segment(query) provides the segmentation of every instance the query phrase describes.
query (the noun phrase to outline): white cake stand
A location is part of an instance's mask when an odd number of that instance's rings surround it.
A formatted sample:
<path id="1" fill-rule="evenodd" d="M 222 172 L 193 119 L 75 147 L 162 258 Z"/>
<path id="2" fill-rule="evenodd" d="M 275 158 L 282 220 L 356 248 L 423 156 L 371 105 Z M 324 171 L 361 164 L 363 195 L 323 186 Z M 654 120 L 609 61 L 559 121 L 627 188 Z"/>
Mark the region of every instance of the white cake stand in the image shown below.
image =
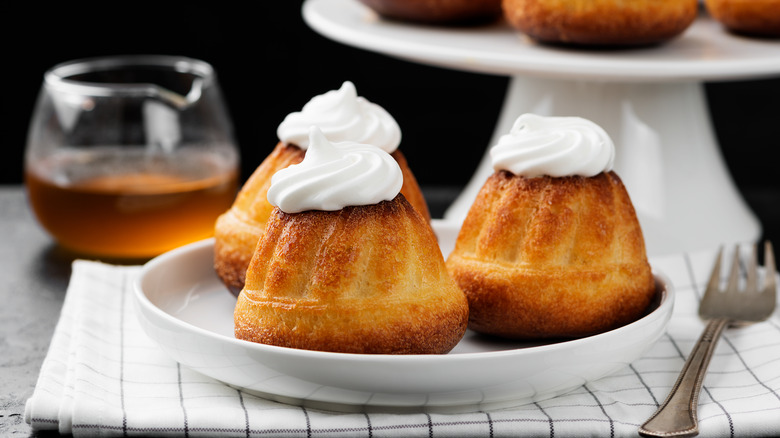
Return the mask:
<path id="1" fill-rule="evenodd" d="M 502 22 L 475 28 L 444 28 L 385 21 L 356 0 L 306 0 L 302 10 L 305 22 L 320 34 L 340 43 L 419 63 L 472 72 L 509 76 L 511 80 L 490 146 L 509 129 L 516 118 L 525 112 L 558 116 L 575 115 L 590 119 L 604 127 L 611 135 L 617 147 L 615 170 L 622 178 L 631 196 L 644 232 L 648 253 L 652 256 L 714 247 L 721 244 L 754 241 L 761 235 L 761 225 L 740 195 L 722 158 L 711 124 L 702 82 L 770 77 L 780 74 L 780 42 L 732 36 L 706 15 L 702 16 L 680 37 L 662 46 L 632 50 L 590 51 L 540 46 Z M 486 152 L 474 176 L 445 214 L 444 221 L 460 224 L 480 187 L 493 171 Z"/>

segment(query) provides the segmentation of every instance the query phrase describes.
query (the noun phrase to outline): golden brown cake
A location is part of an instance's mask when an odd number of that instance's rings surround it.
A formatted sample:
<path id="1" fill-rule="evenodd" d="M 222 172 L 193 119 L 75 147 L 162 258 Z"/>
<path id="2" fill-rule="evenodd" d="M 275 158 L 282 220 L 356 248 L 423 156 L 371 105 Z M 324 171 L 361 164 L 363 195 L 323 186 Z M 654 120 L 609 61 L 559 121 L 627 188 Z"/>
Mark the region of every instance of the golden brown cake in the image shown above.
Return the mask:
<path id="1" fill-rule="evenodd" d="M 337 352 L 397 354 L 435 354 L 449 352 L 465 334 L 468 317 L 468 306 L 464 296 L 447 272 L 433 232 L 401 194 L 393 201 L 385 201 L 375 206 L 348 207 L 336 212 L 314 211 L 286 215 L 276 208 L 247 272 L 246 285 L 238 298 L 235 313 L 236 338 L 262 343 L 294 348 Z"/>
<path id="2" fill-rule="evenodd" d="M 524 114 L 490 151 L 495 172 L 487 179 L 468 212 L 447 261 L 448 270 L 467 296 L 470 307 L 470 328 L 478 332 L 515 339 L 575 338 L 603 332 L 635 320 L 645 312 L 655 292 L 654 279 L 647 259 L 643 235 L 631 200 L 620 178 L 611 170 L 615 148 L 602 128 L 587 120 L 575 117 L 542 117 Z"/>
<path id="3" fill-rule="evenodd" d="M 496 19 L 501 16 L 501 0 L 362 0 L 360 1 L 383 17 L 395 20 L 431 24 L 460 24 L 481 23 Z"/>
<path id="4" fill-rule="evenodd" d="M 231 208 L 219 217 L 215 225 L 215 259 L 214 264 L 217 275 L 234 295 L 238 295 L 243 285 L 247 267 L 273 207 L 267 202 L 266 195 L 273 174 L 279 170 L 303 161 L 308 138 L 298 132 L 310 129 L 321 113 L 330 114 L 328 123 L 333 123 L 336 127 L 329 127 L 329 136 L 343 138 L 356 137 L 355 141 L 367 139 L 378 143 L 382 141 L 391 144 L 386 149 L 393 149 L 391 155 L 398 163 L 403 173 L 403 184 L 401 191 L 407 199 L 420 213 L 426 221 L 430 221 L 430 213 L 424 196 L 404 155 L 397 147 L 400 137 L 399 130 L 393 119 L 380 107 L 358 97 L 353 84 L 345 82 L 341 89 L 313 98 L 301 113 L 291 113 L 280 127 L 280 134 L 286 141 L 280 141 L 272 152 L 253 173 L 240 190 Z M 350 117 L 348 121 L 334 120 L 333 114 L 341 114 Z M 341 126 L 349 126 L 350 132 L 340 132 Z M 356 130 L 362 126 L 370 126 L 371 131 Z M 325 121 L 319 124 L 325 126 Z"/>
<path id="5" fill-rule="evenodd" d="M 397 164 L 388 155 L 379 169 L 376 163 L 349 158 L 335 163 L 346 163 L 344 172 L 334 170 L 339 164 L 323 166 L 310 161 L 342 152 L 335 149 L 321 153 L 311 148 L 303 162 L 278 173 L 269 191 L 268 200 L 276 205 L 247 269 L 245 286 L 238 297 L 234 315 L 236 337 L 243 340 L 285 347 L 334 352 L 384 354 L 439 354 L 449 352 L 464 335 L 468 320 L 468 306 L 465 296 L 449 275 L 432 228 L 398 190 L 401 176 Z M 369 154 L 387 154 L 373 147 Z M 354 172 L 357 161 L 365 172 Z M 358 193 L 355 187 L 369 188 Z"/>
<path id="6" fill-rule="evenodd" d="M 502 7 L 507 21 L 523 33 L 539 42 L 586 46 L 638 46 L 662 43 L 678 36 L 689 27 L 698 14 L 699 4 L 697 0 L 503 0 Z"/>
<path id="7" fill-rule="evenodd" d="M 467 295 L 470 305 L 470 326 L 474 331 L 516 339 L 532 339 L 585 336 L 618 327 L 634 320 L 646 310 L 654 292 L 654 281 L 646 258 L 643 237 L 630 200 L 619 178 L 612 172 L 593 177 L 535 178 L 518 177 L 506 172 L 499 172 L 490 177 L 472 207 L 457 239 L 455 249 L 447 261 L 450 272 Z"/>
<path id="8" fill-rule="evenodd" d="M 705 0 L 705 6 L 712 17 L 721 23 L 724 27 L 733 32 L 752 36 L 773 37 L 780 37 L 780 0 Z"/>

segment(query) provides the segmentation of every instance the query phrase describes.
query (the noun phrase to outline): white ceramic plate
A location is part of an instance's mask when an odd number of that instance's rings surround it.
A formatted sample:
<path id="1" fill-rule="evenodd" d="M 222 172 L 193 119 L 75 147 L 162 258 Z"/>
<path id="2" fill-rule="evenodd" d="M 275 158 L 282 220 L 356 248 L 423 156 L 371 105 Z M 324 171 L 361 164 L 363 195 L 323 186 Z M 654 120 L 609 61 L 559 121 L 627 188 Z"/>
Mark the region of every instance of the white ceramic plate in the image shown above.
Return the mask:
<path id="1" fill-rule="evenodd" d="M 441 27 L 402 23 L 382 19 L 357 0 L 306 0 L 302 10 L 303 19 L 316 31 L 335 41 L 351 46 L 421 63 L 481 73 L 508 75 L 520 74 L 579 80 L 589 79 L 623 81 L 710 80 L 745 79 L 780 74 L 780 59 L 777 40 L 761 39 L 733 35 L 704 13 L 681 35 L 665 44 L 649 48 L 614 50 L 576 50 L 536 44 L 502 21 L 489 25 L 473 27 Z"/>
<path id="2" fill-rule="evenodd" d="M 541 345 L 503 341 L 469 332 L 450 354 L 401 356 L 347 354 L 299 350 L 252 343 L 233 338 L 233 308 L 236 300 L 219 281 L 213 270 L 213 243 L 210 239 L 179 248 L 153 259 L 144 266 L 135 289 L 139 320 L 145 331 L 176 361 L 207 376 L 272 400 L 333 410 L 393 410 L 418 409 L 460 411 L 521 404 L 553 397 L 615 372 L 640 357 L 664 332 L 673 308 L 673 291 L 668 281 L 656 273 L 658 288 L 657 302 L 652 312 L 635 322 L 609 332 L 577 340 Z M 441 223 L 434 223 L 443 248 L 450 248 L 456 231 Z"/>

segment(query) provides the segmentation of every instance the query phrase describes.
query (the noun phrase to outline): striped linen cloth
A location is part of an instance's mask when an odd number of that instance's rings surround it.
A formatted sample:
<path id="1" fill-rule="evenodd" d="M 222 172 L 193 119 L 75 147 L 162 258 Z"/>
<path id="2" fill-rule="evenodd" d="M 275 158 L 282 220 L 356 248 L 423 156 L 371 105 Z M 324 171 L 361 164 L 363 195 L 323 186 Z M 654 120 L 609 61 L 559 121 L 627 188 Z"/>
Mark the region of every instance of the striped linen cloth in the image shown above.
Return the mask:
<path id="1" fill-rule="evenodd" d="M 34 432 L 52 430 L 76 436 L 96 435 L 113 436 L 138 435 L 192 436 L 367 437 L 396 436 L 412 437 L 589 436 L 637 436 L 637 430 L 665 398 L 704 326 L 697 316 L 697 307 L 715 257 L 715 250 L 653 258 L 651 264 L 670 279 L 676 291 L 675 310 L 666 334 L 640 359 L 611 376 L 584 385 L 565 395 L 515 408 L 455 414 L 431 413 L 334 413 L 268 401 L 227 386 L 183 367 L 165 355 L 143 332 L 133 313 L 132 284 L 141 267 L 116 266 L 87 261 L 76 261 L 60 318 L 32 397 L 27 402 L 25 417 Z M 727 330 L 718 344 L 701 392 L 699 413 L 701 436 L 780 436 L 780 311 L 776 311 L 770 320 L 741 329 Z"/>

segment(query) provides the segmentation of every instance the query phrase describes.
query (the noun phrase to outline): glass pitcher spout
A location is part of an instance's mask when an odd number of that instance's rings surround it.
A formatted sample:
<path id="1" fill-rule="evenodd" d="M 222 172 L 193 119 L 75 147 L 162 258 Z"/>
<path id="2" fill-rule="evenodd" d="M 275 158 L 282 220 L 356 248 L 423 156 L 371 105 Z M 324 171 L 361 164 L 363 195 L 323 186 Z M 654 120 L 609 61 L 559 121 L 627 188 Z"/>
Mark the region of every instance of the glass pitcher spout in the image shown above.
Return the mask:
<path id="1" fill-rule="evenodd" d="M 190 58 L 159 55 L 130 55 L 105 58 L 89 58 L 67 62 L 55 66 L 45 73 L 45 80 L 47 87 L 67 95 L 99 97 L 143 96 L 157 100 L 180 110 L 193 105 L 203 96 L 204 92 L 214 81 L 214 71 L 208 63 Z M 167 76 L 162 76 L 155 70 L 162 66 L 166 67 L 175 66 Z M 126 75 L 128 66 L 133 66 L 135 70 L 133 78 L 129 81 Z"/>
<path id="2" fill-rule="evenodd" d="M 204 80 L 200 78 L 196 78 L 193 82 L 190 91 L 185 95 L 180 94 L 150 83 L 152 90 L 150 97 L 154 97 L 161 101 L 179 109 L 183 109 L 189 107 L 200 99 L 202 95 L 202 90 Z"/>

